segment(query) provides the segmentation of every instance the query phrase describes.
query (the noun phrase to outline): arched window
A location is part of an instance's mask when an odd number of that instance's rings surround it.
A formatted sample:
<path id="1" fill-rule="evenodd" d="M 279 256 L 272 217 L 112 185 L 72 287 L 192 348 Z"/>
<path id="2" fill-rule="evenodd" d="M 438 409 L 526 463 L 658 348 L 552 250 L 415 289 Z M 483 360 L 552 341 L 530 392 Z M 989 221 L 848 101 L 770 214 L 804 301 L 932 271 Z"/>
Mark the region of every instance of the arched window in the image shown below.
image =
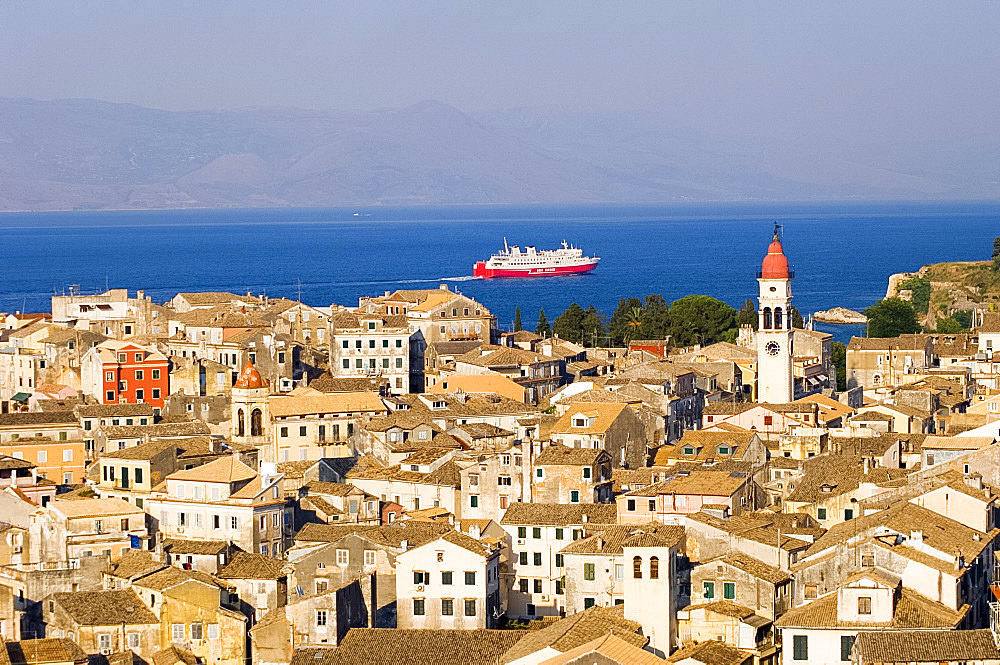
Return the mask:
<path id="1" fill-rule="evenodd" d="M 881 375 L 877 374 L 874 374 L 873 379 L 873 384 L 877 386 L 881 384 L 881 379 L 882 379 Z"/>
<path id="2" fill-rule="evenodd" d="M 634 579 L 642 579 L 642 558 L 639 556 L 635 556 L 633 560 L 633 575 Z"/>
<path id="3" fill-rule="evenodd" d="M 650 571 L 649 575 L 650 579 L 658 579 L 658 570 L 659 564 L 658 557 L 654 556 L 650 558 Z"/>
<path id="4" fill-rule="evenodd" d="M 251 436 L 256 437 L 263 436 L 262 413 L 260 409 L 254 409 L 251 414 L 250 427 Z"/>
<path id="5" fill-rule="evenodd" d="M 772 328 L 772 317 L 771 308 L 765 307 L 763 311 L 763 329 L 768 329 Z"/>
<path id="6" fill-rule="evenodd" d="M 245 417 L 243 409 L 239 409 L 237 416 L 237 437 L 245 437 Z"/>
<path id="7" fill-rule="evenodd" d="M 774 328 L 779 330 L 783 328 L 782 321 L 782 310 L 779 306 L 779 308 L 775 308 L 774 313 Z"/>

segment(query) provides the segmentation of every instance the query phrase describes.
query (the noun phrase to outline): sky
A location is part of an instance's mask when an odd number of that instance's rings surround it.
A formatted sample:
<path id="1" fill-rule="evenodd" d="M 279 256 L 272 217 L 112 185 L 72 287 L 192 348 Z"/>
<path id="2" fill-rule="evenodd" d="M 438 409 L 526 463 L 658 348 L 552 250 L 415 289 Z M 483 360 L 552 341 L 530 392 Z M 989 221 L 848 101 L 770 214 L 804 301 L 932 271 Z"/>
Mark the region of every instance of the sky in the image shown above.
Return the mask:
<path id="1" fill-rule="evenodd" d="M 294 2 L 160 1 L 6 0 L 0 4 L 0 97 L 89 98 L 175 110 L 223 109 L 253 106 L 356 110 L 403 107 L 432 98 L 468 112 L 555 106 L 567 111 L 598 112 L 653 110 L 685 126 L 726 134 L 794 137 L 806 133 L 866 139 L 931 140 L 999 133 L 1000 2 L 900 2 L 758 2 L 574 0 L 480 2 L 299 0 Z"/>

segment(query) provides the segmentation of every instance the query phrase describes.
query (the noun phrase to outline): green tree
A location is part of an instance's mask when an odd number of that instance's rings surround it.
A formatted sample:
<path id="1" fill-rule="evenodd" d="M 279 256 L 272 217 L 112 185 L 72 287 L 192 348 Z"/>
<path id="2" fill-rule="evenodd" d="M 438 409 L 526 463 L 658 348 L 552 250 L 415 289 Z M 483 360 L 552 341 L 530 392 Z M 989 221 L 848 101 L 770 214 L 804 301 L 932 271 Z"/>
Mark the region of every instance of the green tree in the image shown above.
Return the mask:
<path id="1" fill-rule="evenodd" d="M 563 339 L 579 344 L 582 340 L 582 331 L 585 312 L 581 306 L 574 302 L 561 314 L 554 321 L 552 327 L 553 334 L 558 336 Z"/>
<path id="2" fill-rule="evenodd" d="M 996 237 L 994 240 L 993 245 L 992 259 L 993 263 L 992 269 L 995 271 L 1000 271 L 1000 237 Z"/>
<path id="3" fill-rule="evenodd" d="M 633 326 L 631 326 L 635 309 L 642 311 L 642 301 L 634 297 L 621 298 L 609 322 L 609 334 L 611 338 L 611 344 L 618 346 L 627 345 L 628 340 L 632 338 Z"/>
<path id="4" fill-rule="evenodd" d="M 600 342 L 605 336 L 605 330 L 600 312 L 592 305 L 584 311 L 584 315 L 581 322 L 581 344 L 588 346 L 598 346 Z"/>
<path id="5" fill-rule="evenodd" d="M 543 309 L 540 309 L 538 321 L 535 329 L 535 333 L 543 337 L 548 337 L 551 333 L 551 329 Z"/>
<path id="6" fill-rule="evenodd" d="M 514 319 L 513 326 L 513 331 L 516 332 L 522 330 L 522 325 L 521 314 L 519 306 L 516 306 Z"/>
<path id="7" fill-rule="evenodd" d="M 804 320 L 801 314 L 795 306 L 791 305 L 789 308 L 789 314 L 792 318 L 792 327 L 798 329 L 804 329 Z"/>
<path id="8" fill-rule="evenodd" d="M 847 386 L 846 371 L 846 346 L 841 342 L 832 342 L 831 357 L 831 361 L 835 369 L 837 390 L 845 390 Z"/>
<path id="9" fill-rule="evenodd" d="M 643 309 L 642 327 L 643 335 L 648 339 L 664 339 L 668 334 L 670 313 L 668 304 L 660 294 L 651 294 L 646 296 Z"/>
<path id="10" fill-rule="evenodd" d="M 730 329 L 735 329 L 735 320 L 736 310 L 727 304 L 713 297 L 704 295 L 689 295 L 675 301 L 670 306 L 670 323 L 669 332 L 674 346 L 687 346 L 695 344 L 710 344 L 721 340 L 724 333 Z"/>
<path id="11" fill-rule="evenodd" d="M 931 287 L 930 276 L 915 276 L 907 280 L 899 285 L 898 290 L 910 290 L 912 294 L 911 299 L 914 310 L 919 313 L 927 313 L 929 306 L 931 294 Z"/>
<path id="12" fill-rule="evenodd" d="M 915 309 L 911 303 L 900 298 L 895 297 L 884 299 L 867 308 L 864 312 L 868 319 L 867 332 L 869 337 L 894 337 L 904 334 L 918 333 L 921 329 L 917 322 Z"/>
<path id="13" fill-rule="evenodd" d="M 759 318 L 756 305 L 753 300 L 747 299 L 742 307 L 736 312 L 736 321 L 738 328 L 749 324 L 753 330 L 758 330 Z"/>
<path id="14" fill-rule="evenodd" d="M 963 329 L 967 330 L 971 329 L 972 323 L 972 310 L 961 310 L 953 313 L 952 317 L 956 320 Z"/>
<path id="15" fill-rule="evenodd" d="M 941 318 L 936 320 L 936 332 L 944 334 L 957 334 L 966 330 L 956 318 L 951 316 Z"/>

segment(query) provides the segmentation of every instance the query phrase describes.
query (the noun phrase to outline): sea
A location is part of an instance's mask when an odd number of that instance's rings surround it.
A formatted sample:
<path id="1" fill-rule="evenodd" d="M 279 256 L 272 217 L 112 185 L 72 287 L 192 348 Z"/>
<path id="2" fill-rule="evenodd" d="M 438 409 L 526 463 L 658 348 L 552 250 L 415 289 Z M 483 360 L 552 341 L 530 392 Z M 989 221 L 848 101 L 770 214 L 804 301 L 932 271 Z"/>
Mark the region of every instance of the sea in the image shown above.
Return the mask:
<path id="1" fill-rule="evenodd" d="M 0 275 L 0 311 L 49 311 L 51 295 L 66 293 L 72 284 L 87 294 L 111 288 L 141 289 L 161 303 L 180 291 L 220 290 L 299 299 L 314 306 L 356 305 L 359 297 L 400 289 L 436 288 L 443 283 L 482 302 L 497 315 L 500 328 L 511 329 L 517 306 L 525 328 L 533 329 L 542 308 L 550 323 L 571 304 L 593 305 L 609 318 L 621 297 L 661 294 L 668 302 L 689 294 L 708 294 L 737 307 L 757 294 L 756 274 L 777 223 L 794 272 L 794 303 L 803 314 L 838 306 L 861 310 L 885 295 L 888 275 L 935 262 L 989 259 L 994 237 L 1000 235 L 1000 203 L 716 203 L 710 204 L 355 207 L 338 209 L 249 209 L 154 211 L 88 211 L 0 214 Z M 577 276 L 483 280 L 470 277 L 473 264 L 502 248 L 505 242 L 554 249 L 564 240 L 602 258 L 595 272 Z M 864 331 L 859 326 L 816 325 L 843 342 Z"/>

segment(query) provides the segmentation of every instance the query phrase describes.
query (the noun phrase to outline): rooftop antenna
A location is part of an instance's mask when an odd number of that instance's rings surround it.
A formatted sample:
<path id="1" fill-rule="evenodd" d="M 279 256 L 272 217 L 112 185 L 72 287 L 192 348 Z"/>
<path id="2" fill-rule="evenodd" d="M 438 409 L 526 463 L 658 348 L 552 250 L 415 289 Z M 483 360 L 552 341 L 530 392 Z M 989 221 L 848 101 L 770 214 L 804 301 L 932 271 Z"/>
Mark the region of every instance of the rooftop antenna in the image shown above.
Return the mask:
<path id="1" fill-rule="evenodd" d="M 775 222 L 774 224 L 773 239 L 777 241 L 781 241 L 782 231 L 782 226 Z"/>

